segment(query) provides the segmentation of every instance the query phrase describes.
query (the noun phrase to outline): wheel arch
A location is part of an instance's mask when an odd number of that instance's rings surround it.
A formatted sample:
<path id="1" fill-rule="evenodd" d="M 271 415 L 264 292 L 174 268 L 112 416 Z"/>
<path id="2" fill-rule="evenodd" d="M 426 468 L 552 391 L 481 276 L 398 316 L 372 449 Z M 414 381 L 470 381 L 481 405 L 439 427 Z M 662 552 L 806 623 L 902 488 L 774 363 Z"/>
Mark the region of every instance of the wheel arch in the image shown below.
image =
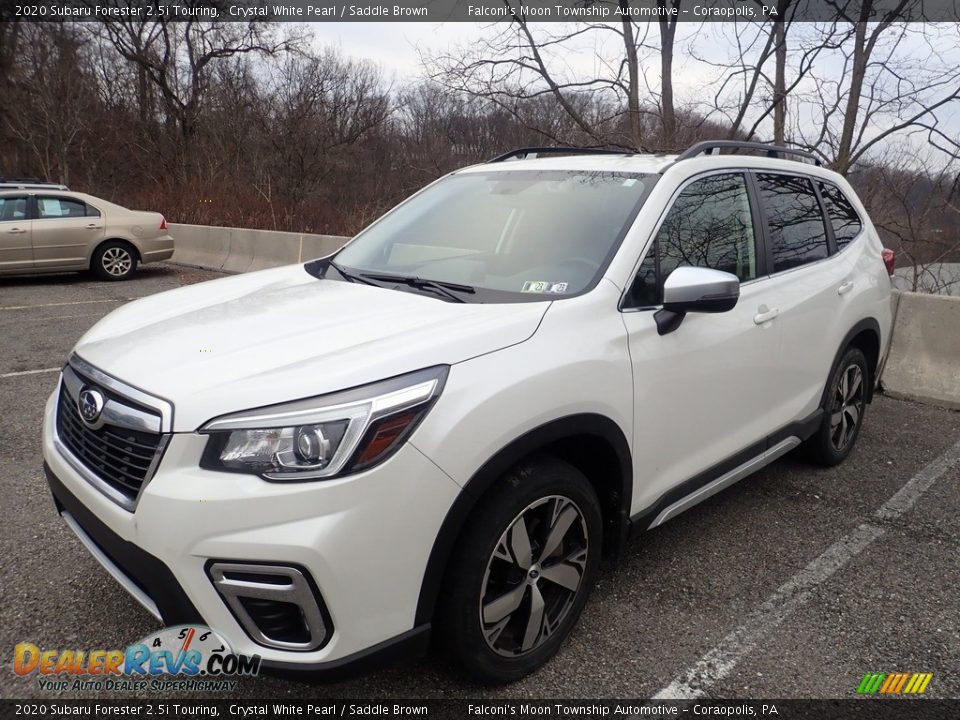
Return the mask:
<path id="1" fill-rule="evenodd" d="M 830 368 L 826 384 L 820 402 L 820 407 L 826 407 L 827 396 L 829 392 L 829 382 L 840 363 L 845 352 L 851 347 L 857 347 L 863 352 L 867 359 L 870 376 L 867 401 L 872 402 L 879 366 L 881 342 L 881 335 L 879 322 L 873 316 L 859 321 L 849 330 L 840 344 Z"/>
<path id="2" fill-rule="evenodd" d="M 453 551 L 477 504 L 505 473 L 524 459 L 540 454 L 550 454 L 571 464 L 584 474 L 596 490 L 603 510 L 604 528 L 603 554 L 613 558 L 621 551 L 628 531 L 633 478 L 631 453 L 625 434 L 614 421 L 603 415 L 586 413 L 563 417 L 540 426 L 520 436 L 488 459 L 469 479 L 447 513 L 434 541 L 421 585 L 415 620 L 416 625 L 430 622 L 433 617 L 437 600 Z"/>

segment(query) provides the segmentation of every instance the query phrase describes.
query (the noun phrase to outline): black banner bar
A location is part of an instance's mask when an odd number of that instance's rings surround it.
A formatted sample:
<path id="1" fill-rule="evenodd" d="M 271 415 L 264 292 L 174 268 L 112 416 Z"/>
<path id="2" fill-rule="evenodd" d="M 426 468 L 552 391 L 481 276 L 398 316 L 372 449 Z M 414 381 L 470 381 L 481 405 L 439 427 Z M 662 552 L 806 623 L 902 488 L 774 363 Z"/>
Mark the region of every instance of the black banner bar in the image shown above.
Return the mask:
<path id="1" fill-rule="evenodd" d="M 771 718 L 786 720 L 927 720 L 960 717 L 960 700 L 894 699 L 862 698 L 846 700 L 706 700 L 698 701 L 600 700 L 564 699 L 528 701 L 518 700 L 342 700 L 285 701 L 263 700 L 172 700 L 82 701 L 63 699 L 0 701 L 0 711 L 4 718 L 44 718 L 84 717 L 105 718 L 152 717 L 171 718 L 369 718 L 583 718 L 587 719 L 686 718 Z"/>
<path id="2" fill-rule="evenodd" d="M 24 21 L 106 21 L 148 22 L 153 21 L 193 21 L 242 22 L 256 20 L 279 22 L 508 22 L 518 19 L 533 23 L 552 22 L 598 22 L 621 23 L 626 15 L 639 22 L 676 19 L 681 22 L 724 22 L 772 20 L 786 16 L 793 21 L 879 21 L 889 19 L 910 22 L 941 21 L 960 21 L 960 0 L 908 0 L 902 8 L 900 0 L 723 0 L 632 0 L 624 7 L 614 0 L 414 0 L 351 2 L 323 0 L 119 0 L 9 0 L 3 3 L 2 18 Z"/>

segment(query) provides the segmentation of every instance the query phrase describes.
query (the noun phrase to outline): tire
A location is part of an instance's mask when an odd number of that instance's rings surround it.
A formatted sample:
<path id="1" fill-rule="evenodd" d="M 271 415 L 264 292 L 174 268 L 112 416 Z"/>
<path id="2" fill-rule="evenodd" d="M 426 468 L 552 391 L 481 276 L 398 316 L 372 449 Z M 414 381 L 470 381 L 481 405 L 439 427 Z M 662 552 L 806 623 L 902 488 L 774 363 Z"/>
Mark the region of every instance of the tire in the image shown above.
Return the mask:
<path id="1" fill-rule="evenodd" d="M 98 279 L 108 281 L 117 281 L 129 279 L 135 273 L 137 266 L 137 254 L 131 245 L 122 241 L 108 241 L 103 243 L 94 251 L 91 261 L 91 270 Z"/>
<path id="2" fill-rule="evenodd" d="M 870 376 L 866 357 L 859 348 L 853 347 L 847 349 L 828 381 L 823 418 L 820 428 L 807 442 L 809 456 L 815 463 L 825 466 L 834 466 L 846 459 L 855 444 L 861 428 L 867 404 Z"/>
<path id="3" fill-rule="evenodd" d="M 519 679 L 545 664 L 556 652 L 575 625 L 593 587 L 599 566 L 602 537 L 602 516 L 599 501 L 590 483 L 577 469 L 558 459 L 546 457 L 524 462 L 505 476 L 480 502 L 456 548 L 442 590 L 438 615 L 440 637 L 468 677 L 484 683 L 504 683 Z"/>

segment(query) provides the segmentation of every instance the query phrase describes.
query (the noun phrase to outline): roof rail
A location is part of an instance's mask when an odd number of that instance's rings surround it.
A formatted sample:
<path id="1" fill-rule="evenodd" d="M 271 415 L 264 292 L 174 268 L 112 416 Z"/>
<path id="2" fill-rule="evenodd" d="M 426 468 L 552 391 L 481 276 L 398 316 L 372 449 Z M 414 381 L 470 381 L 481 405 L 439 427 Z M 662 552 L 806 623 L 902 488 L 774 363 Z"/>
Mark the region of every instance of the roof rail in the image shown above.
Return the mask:
<path id="1" fill-rule="evenodd" d="M 52 181 L 29 177 L 24 177 L 6 178 L 0 177 L 0 183 L 9 184 L 49 185 L 58 186 L 62 184 Z"/>
<path id="2" fill-rule="evenodd" d="M 62 191 L 68 191 L 69 187 L 63 184 L 44 181 L 37 181 L 26 179 L 12 179 L 10 180 L 0 179 L 0 190 L 39 190 L 46 189 Z"/>
<path id="3" fill-rule="evenodd" d="M 741 150 L 751 150 L 765 152 L 768 157 L 782 159 L 789 159 L 785 156 L 792 155 L 812 162 L 818 166 L 822 166 L 821 161 L 811 153 L 806 151 L 788 148 L 764 143 L 732 140 L 709 140 L 696 143 L 679 155 L 676 160 L 677 162 L 695 157 L 702 154 L 712 155 L 722 149 Z"/>
<path id="4" fill-rule="evenodd" d="M 488 160 L 487 163 L 496 163 L 515 158 L 525 158 L 530 155 L 538 157 L 545 155 L 629 155 L 636 154 L 636 150 L 624 149 L 573 147 L 526 147 L 513 150 Z"/>

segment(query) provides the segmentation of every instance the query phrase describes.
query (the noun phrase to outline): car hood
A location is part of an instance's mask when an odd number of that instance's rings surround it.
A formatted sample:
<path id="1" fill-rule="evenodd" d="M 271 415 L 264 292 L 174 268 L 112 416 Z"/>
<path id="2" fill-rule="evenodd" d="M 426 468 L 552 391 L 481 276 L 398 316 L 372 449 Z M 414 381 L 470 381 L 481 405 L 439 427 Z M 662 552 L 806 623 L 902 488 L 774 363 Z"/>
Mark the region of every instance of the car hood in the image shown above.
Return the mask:
<path id="1" fill-rule="evenodd" d="M 453 303 L 425 295 L 333 280 L 320 280 L 308 274 L 300 264 L 216 280 L 161 293 L 129 303 L 101 320 L 81 338 L 74 350 L 82 359 L 120 380 L 174 403 L 174 431 L 193 431 L 213 417 L 232 412 L 332 392 L 435 365 L 456 363 L 527 340 L 534 333 L 550 303 L 486 304 Z"/>

